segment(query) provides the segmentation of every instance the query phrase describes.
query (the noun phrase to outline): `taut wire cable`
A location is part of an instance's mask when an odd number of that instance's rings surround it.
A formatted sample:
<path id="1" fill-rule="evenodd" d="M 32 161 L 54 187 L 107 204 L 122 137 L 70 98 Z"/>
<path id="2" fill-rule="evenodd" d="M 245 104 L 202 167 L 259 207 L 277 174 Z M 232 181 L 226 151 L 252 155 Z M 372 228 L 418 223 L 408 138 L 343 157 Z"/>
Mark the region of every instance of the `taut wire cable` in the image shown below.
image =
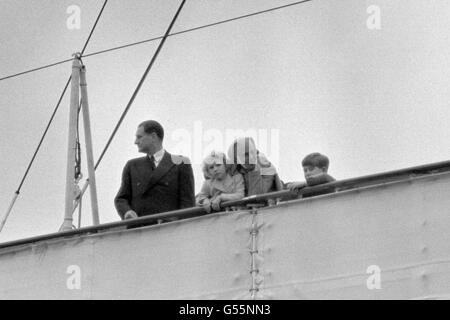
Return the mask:
<path id="1" fill-rule="evenodd" d="M 17 199 L 21 189 L 35 159 L 39 151 L 54 118 L 64 96 L 71 81 L 71 76 L 70 76 L 66 83 L 62 93 L 51 116 L 49 121 L 39 142 L 37 148 L 36 148 L 31 160 L 28 165 L 24 175 L 17 189 L 10 205 L 7 212 L 4 217 L 0 223 L 0 232 L 1 232 L 8 218 Z M 108 1 L 109 0 L 105 0 L 101 9 L 92 28 L 88 37 L 83 47 L 82 54 L 83 54 L 90 40 L 100 18 Z"/>
<path id="2" fill-rule="evenodd" d="M 95 165 L 95 169 L 97 169 L 117 132 L 126 115 L 131 107 L 136 97 L 146 78 L 162 48 L 166 40 L 167 39 L 174 24 L 185 3 L 185 0 L 183 0 L 179 7 L 168 28 L 152 58 L 144 73 L 139 82 L 127 105 L 122 113 L 118 122 L 115 127 Z M 81 198 L 89 185 L 89 179 L 87 179 L 81 191 Z M 76 202 L 73 210 L 75 211 L 78 205 L 78 202 Z"/>
<path id="3" fill-rule="evenodd" d="M 264 10 L 255 12 L 248 14 L 235 17 L 204 25 L 192 28 L 169 34 L 168 37 L 173 36 L 191 32 L 235 21 L 270 12 L 301 4 L 307 2 L 314 1 L 312 0 L 303 0 L 276 7 L 271 8 Z M 93 56 L 130 47 L 154 41 L 161 40 L 163 36 L 152 38 L 136 42 L 99 51 L 90 53 L 82 56 L 84 58 Z M 50 64 L 37 68 L 11 75 L 0 78 L 0 81 L 16 77 L 22 75 L 37 71 L 55 66 L 72 61 L 72 59 L 68 59 Z"/>

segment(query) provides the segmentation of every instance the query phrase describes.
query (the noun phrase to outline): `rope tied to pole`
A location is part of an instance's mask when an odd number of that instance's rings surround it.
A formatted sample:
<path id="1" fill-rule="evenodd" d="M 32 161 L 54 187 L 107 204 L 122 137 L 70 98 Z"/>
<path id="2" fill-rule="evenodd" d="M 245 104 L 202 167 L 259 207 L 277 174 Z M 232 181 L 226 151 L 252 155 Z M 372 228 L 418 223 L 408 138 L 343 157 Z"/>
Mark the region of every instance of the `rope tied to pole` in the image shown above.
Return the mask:
<path id="1" fill-rule="evenodd" d="M 76 142 L 75 148 L 76 146 L 75 159 L 75 166 L 74 179 L 76 184 L 80 181 L 83 175 L 82 176 L 81 167 L 81 147 L 79 129 L 79 120 L 82 103 L 80 102 L 77 113 L 77 117 L 76 136 Z"/>

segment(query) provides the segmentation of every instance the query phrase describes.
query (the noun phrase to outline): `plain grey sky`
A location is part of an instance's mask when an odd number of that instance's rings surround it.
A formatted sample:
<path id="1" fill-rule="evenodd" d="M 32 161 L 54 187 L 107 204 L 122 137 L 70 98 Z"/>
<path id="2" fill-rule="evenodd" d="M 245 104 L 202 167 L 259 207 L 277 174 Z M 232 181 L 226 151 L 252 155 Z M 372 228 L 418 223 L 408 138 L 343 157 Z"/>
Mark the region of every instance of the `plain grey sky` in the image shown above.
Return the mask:
<path id="1" fill-rule="evenodd" d="M 310 2 L 261 15 L 169 38 L 121 128 L 97 171 L 100 215 L 101 223 L 120 220 L 112 202 L 119 187 L 122 169 L 127 160 L 141 155 L 133 143 L 137 124 L 144 120 L 157 119 L 166 129 L 165 149 L 183 153 L 193 159 L 197 192 L 203 180 L 198 160 L 212 148 L 211 139 L 236 129 L 253 130 L 268 138 L 267 156 L 275 162 L 283 181 L 303 180 L 300 161 L 308 153 L 318 151 L 331 157 L 330 172 L 337 180 L 449 159 L 450 135 L 449 129 L 450 58 L 450 5 L 449 1 L 401 0 L 315 0 Z M 72 53 L 81 50 L 103 1 L 0 0 L 0 77 L 70 58 Z M 71 71 L 70 62 L 55 67 L 0 82 L 1 149 L 0 217 L 4 214 L 22 177 Z M 5 241 L 58 231 L 63 219 L 69 97 L 68 91 L 0 238 Z M 84 59 L 87 75 L 95 158 L 98 157 L 156 48 L 157 41 Z M 173 0 L 110 0 L 86 51 L 88 53 L 158 36 L 164 33 L 180 2 Z M 293 2 L 269 0 L 188 0 L 173 30 L 178 31 Z M 68 30 L 66 8 L 75 4 L 81 8 L 81 30 Z M 369 5 L 377 5 L 381 10 L 381 30 L 369 30 L 366 25 Z M 91 225 L 88 195 L 83 204 L 83 225 Z M 228 146 L 225 141 L 214 146 L 225 151 Z"/>

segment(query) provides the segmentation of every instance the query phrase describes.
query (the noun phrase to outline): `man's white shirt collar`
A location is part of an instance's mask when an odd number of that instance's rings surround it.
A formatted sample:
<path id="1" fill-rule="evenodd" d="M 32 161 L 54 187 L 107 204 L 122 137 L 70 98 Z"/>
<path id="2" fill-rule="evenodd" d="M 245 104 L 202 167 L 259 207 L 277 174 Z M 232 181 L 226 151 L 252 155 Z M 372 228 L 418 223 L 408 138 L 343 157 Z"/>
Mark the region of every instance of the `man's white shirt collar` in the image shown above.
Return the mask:
<path id="1" fill-rule="evenodd" d="M 165 151 L 163 148 L 161 149 L 155 153 L 154 152 L 153 156 L 155 160 L 155 169 L 158 166 L 162 159 L 165 153 Z M 151 157 L 151 155 L 147 155 L 150 157 Z"/>

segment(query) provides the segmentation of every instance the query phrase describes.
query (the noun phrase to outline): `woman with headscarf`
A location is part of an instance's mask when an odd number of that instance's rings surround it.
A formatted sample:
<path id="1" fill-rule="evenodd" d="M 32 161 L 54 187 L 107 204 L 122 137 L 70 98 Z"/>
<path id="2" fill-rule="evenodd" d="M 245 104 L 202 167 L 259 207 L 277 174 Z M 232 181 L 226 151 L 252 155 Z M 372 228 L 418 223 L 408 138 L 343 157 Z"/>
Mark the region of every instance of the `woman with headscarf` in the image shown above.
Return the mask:
<path id="1" fill-rule="evenodd" d="M 228 149 L 228 157 L 233 167 L 232 172 L 238 172 L 243 175 L 245 184 L 245 196 L 249 196 L 283 190 L 283 185 L 277 173 L 276 169 L 267 158 L 266 156 L 257 149 L 253 138 L 249 137 L 242 137 L 236 139 Z"/>

